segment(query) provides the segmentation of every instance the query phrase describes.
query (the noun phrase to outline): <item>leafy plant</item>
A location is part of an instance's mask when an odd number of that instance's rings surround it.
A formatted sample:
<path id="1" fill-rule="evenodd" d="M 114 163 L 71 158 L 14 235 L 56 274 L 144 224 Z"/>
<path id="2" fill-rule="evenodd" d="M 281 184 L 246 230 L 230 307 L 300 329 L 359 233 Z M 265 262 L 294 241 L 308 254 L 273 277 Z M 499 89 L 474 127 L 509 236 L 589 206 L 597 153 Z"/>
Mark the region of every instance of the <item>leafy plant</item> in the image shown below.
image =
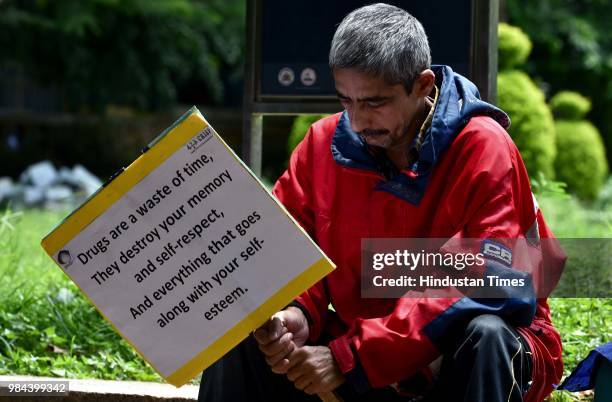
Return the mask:
<path id="1" fill-rule="evenodd" d="M 608 170 L 604 146 L 598 131 L 590 122 L 583 120 L 584 116 L 590 109 L 590 102 L 579 94 L 566 91 L 558 94 L 550 100 L 554 114 L 558 117 L 555 124 L 557 134 L 556 138 L 558 153 L 555 163 L 556 176 L 567 184 L 569 190 L 584 199 L 592 200 L 596 198 L 607 176 Z"/>
<path id="2" fill-rule="evenodd" d="M 612 112 L 612 79 L 612 32 L 609 28 L 612 11 L 612 2 L 605 0 L 538 0 L 506 0 L 506 8 L 509 23 L 520 27 L 530 38 L 533 44 L 532 56 L 523 68 L 531 77 L 536 77 L 552 93 L 568 89 L 582 93 L 593 101 L 593 110 L 590 115 L 590 119 L 602 134 L 607 150 L 608 158 L 612 157 Z M 612 160 L 608 159 L 609 165 Z"/>
<path id="3" fill-rule="evenodd" d="M 500 72 L 497 77 L 498 89 L 498 104 L 510 117 L 512 123 L 508 131 L 512 137 L 520 152 L 530 176 L 536 176 L 541 173 L 548 178 L 554 178 L 554 171 L 553 166 L 556 155 L 555 132 L 551 113 L 546 103 L 544 94 L 536 85 L 528 75 L 517 69 L 528 57 L 531 47 L 529 39 L 520 29 L 503 23 L 498 26 Z"/>
<path id="4" fill-rule="evenodd" d="M 545 197 L 553 197 L 551 198 L 566 200 L 570 198 L 570 195 L 566 192 L 567 184 L 563 182 L 547 179 L 540 171 L 536 178 L 531 178 L 531 184 L 533 192 L 537 195 L 541 195 Z"/>
<path id="5" fill-rule="evenodd" d="M 583 119 L 590 110 L 591 108 L 591 101 L 577 92 L 567 91 L 561 91 L 550 100 L 551 111 L 552 110 L 555 118 L 562 120 L 576 120 Z"/>
<path id="6" fill-rule="evenodd" d="M 498 28 L 499 44 L 498 48 L 499 58 L 499 68 L 503 70 L 518 67 L 524 64 L 527 59 L 532 48 L 532 44 L 529 38 L 520 28 L 504 23 L 500 23 Z"/>
<path id="7" fill-rule="evenodd" d="M 498 85 L 498 105 L 510 116 L 511 122 L 509 132 L 520 152 L 530 176 L 535 178 L 541 173 L 548 178 L 554 178 L 554 162 L 556 155 L 555 130 L 551 112 L 546 104 L 544 95 L 527 74 L 518 70 L 506 70 L 500 72 L 497 79 Z"/>
<path id="8" fill-rule="evenodd" d="M 321 115 L 305 114 L 298 116 L 294 119 L 288 140 L 287 145 L 287 150 L 289 155 L 302 140 L 305 136 L 309 129 L 312 124 L 328 115 Z"/>
<path id="9" fill-rule="evenodd" d="M 40 84 L 56 90 L 67 110 L 86 111 L 99 111 L 111 104 L 149 109 L 157 109 L 175 102 L 182 91 L 187 97 L 195 90 L 202 93 L 210 102 L 220 102 L 223 97 L 223 80 L 241 73 L 244 24 L 244 1 L 202 0 L 198 1 L 180 0 L 158 1 L 137 0 L 51 1 L 25 1 L 7 0 L 0 2 L 0 29 L 4 33 L 0 37 L 0 65 L 11 66 L 21 71 Z"/>

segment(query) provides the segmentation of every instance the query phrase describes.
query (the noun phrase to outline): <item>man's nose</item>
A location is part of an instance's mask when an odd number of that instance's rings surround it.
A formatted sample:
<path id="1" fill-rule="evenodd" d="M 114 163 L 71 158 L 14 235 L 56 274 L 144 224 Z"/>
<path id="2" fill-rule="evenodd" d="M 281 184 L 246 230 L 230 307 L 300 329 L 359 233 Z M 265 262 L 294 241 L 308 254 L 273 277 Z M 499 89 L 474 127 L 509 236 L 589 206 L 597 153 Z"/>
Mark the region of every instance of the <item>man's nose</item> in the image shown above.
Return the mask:
<path id="1" fill-rule="evenodd" d="M 349 111 L 349 119 L 351 124 L 351 128 L 354 132 L 358 133 L 362 131 L 367 128 L 369 123 L 367 115 L 363 110 L 359 110 L 359 107 L 353 107 Z"/>

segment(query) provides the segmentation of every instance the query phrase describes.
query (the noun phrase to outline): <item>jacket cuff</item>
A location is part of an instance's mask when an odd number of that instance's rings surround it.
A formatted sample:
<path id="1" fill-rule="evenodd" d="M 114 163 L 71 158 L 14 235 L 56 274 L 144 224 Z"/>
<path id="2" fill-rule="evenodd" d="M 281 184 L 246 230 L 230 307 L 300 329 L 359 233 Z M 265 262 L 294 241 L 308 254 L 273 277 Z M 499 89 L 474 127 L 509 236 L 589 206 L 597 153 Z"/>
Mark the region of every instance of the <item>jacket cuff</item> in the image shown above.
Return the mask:
<path id="1" fill-rule="evenodd" d="M 342 336 L 331 341 L 328 345 L 336 362 L 338 365 L 348 384 L 358 393 L 363 393 L 370 389 L 371 386 L 356 353 L 351 346 L 350 340 L 346 336 Z"/>

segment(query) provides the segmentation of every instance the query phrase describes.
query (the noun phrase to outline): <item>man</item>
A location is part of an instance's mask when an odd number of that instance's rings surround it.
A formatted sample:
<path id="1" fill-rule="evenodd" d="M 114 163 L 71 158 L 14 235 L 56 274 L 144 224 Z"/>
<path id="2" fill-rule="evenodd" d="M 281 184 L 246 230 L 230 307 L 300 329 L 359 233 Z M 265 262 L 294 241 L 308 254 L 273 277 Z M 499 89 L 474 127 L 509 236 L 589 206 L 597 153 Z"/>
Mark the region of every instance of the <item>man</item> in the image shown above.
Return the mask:
<path id="1" fill-rule="evenodd" d="M 381 3 L 354 10 L 339 25 L 332 41 L 329 59 L 339 99 L 346 111 L 317 121 L 292 155 L 289 168 L 276 184 L 273 192 L 337 266 L 336 270 L 279 312 L 249 338 L 203 374 L 199 400 L 316 401 L 316 394 L 334 393 L 347 401 L 539 401 L 549 394 L 562 375 L 560 337 L 551 324 L 547 300 L 514 295 L 504 299 L 436 298 L 364 299 L 360 293 L 360 239 L 382 237 L 415 238 L 537 239 L 553 237 L 531 195 L 528 177 L 519 153 L 504 129 L 510 121 L 502 111 L 480 100 L 474 85 L 445 66 L 430 66 L 430 49 L 422 25 L 404 10 Z"/>

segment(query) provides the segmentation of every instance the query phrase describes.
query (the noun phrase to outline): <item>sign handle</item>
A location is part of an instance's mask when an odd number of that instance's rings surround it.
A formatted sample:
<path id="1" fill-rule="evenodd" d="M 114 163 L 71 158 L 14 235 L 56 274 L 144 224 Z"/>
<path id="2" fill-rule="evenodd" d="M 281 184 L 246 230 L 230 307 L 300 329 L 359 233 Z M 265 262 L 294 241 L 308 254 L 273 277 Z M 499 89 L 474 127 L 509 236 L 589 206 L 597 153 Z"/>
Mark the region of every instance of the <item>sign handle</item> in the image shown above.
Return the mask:
<path id="1" fill-rule="evenodd" d="M 344 401 L 333 392 L 328 392 L 326 393 L 321 393 L 317 394 L 321 400 L 321 401 L 326 402 L 342 402 Z"/>

